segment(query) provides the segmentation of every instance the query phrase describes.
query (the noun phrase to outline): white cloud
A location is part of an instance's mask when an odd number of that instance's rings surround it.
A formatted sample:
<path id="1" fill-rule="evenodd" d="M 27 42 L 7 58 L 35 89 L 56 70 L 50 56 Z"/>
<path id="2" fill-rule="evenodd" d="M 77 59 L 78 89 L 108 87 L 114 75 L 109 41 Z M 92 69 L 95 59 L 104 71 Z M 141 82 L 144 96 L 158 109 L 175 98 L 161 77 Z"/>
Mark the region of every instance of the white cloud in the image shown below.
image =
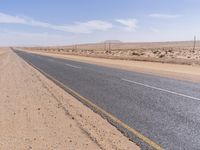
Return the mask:
<path id="1" fill-rule="evenodd" d="M 115 21 L 123 25 L 124 26 L 124 30 L 127 31 L 131 32 L 134 31 L 136 31 L 134 30 L 138 27 L 137 26 L 138 21 L 135 19 L 116 19 Z"/>
<path id="2" fill-rule="evenodd" d="M 80 33 L 90 33 L 96 30 L 103 31 L 105 31 L 111 28 L 112 28 L 112 24 L 108 22 L 99 20 L 91 20 L 93 21 L 83 22 L 77 22 L 72 25 L 60 26 L 53 26 L 52 28 L 65 31 L 67 32 Z"/>
<path id="3" fill-rule="evenodd" d="M 26 20 L 22 18 L 21 17 L 8 15 L 0 12 L 0 23 L 12 23 L 21 24 L 25 24 L 26 22 Z"/>
<path id="4" fill-rule="evenodd" d="M 35 20 L 30 18 L 24 17 L 14 16 L 3 13 L 0 13 L 0 23 L 13 24 L 20 24 L 33 26 L 46 28 L 61 31 L 75 33 L 90 33 L 97 30 L 101 31 L 105 31 L 111 28 L 112 28 L 112 24 L 109 22 L 104 21 L 100 20 L 93 20 L 85 22 L 77 22 L 70 25 L 56 25 L 45 22 Z"/>
<path id="5" fill-rule="evenodd" d="M 155 13 L 148 15 L 153 18 L 165 19 L 169 19 L 178 18 L 180 17 L 180 15 L 174 14 L 162 14 L 158 13 Z"/>

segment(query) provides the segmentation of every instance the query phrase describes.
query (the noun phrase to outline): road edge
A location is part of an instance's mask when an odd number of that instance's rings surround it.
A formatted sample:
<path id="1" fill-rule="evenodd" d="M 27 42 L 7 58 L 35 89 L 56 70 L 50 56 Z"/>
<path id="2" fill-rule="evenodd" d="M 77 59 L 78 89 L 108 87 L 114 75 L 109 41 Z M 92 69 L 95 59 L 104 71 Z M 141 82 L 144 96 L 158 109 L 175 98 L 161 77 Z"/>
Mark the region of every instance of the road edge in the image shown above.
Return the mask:
<path id="1" fill-rule="evenodd" d="M 90 109 L 101 116 L 102 118 L 107 120 L 110 124 L 114 126 L 124 135 L 130 139 L 128 140 L 130 140 L 137 144 L 142 148 L 140 149 L 149 149 L 164 150 L 162 147 L 153 141 L 146 137 L 136 130 L 132 128 L 120 120 L 93 103 L 92 101 L 82 96 L 78 93 L 73 90 L 60 82 L 40 69 L 30 62 L 22 58 L 24 60 L 31 66 L 42 74 L 58 86 L 75 98 L 85 105 Z M 12 49 L 15 53 L 19 56 L 16 52 L 16 50 L 14 49 Z M 134 137 L 134 140 L 131 139 L 131 137 Z"/>

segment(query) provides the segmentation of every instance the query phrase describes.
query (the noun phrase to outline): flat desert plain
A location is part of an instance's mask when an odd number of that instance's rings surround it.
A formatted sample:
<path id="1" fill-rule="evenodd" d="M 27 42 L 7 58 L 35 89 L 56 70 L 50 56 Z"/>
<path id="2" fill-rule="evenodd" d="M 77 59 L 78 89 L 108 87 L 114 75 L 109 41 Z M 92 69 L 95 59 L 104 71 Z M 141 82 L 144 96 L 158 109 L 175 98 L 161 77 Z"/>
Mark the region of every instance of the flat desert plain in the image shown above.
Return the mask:
<path id="1" fill-rule="evenodd" d="M 145 61 L 153 62 L 172 63 L 177 64 L 200 65 L 200 42 L 198 41 L 197 41 L 194 49 L 194 42 L 192 41 L 184 41 L 182 42 L 165 42 L 143 43 L 132 43 L 112 42 L 108 42 L 92 44 L 84 44 L 67 46 L 53 47 L 32 47 L 26 48 L 27 50 L 36 51 L 41 51 L 51 53 L 57 53 L 62 54 L 75 55 L 91 57 L 105 58 L 116 59 L 130 60 Z"/>
<path id="2" fill-rule="evenodd" d="M 0 132 L 1 130 L 0 139 L 0 149 L 7 150 L 13 149 L 18 150 L 36 149 L 37 150 L 48 149 L 71 150 L 84 150 L 82 149 L 95 150 L 101 149 L 110 150 L 114 149 L 121 150 L 138 150 L 140 148 L 120 133 L 117 129 L 81 103 L 57 86 L 55 84 L 29 65 L 8 48 L 0 49 Z"/>

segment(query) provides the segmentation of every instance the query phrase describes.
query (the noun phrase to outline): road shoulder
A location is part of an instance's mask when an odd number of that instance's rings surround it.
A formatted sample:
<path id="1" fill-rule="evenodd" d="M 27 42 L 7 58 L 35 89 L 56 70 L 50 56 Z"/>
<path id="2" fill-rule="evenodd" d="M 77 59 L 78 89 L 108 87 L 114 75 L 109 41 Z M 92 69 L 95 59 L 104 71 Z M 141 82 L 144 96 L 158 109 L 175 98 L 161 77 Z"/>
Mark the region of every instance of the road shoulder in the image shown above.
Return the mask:
<path id="1" fill-rule="evenodd" d="M 115 149 L 140 149 L 136 145 L 127 138 L 113 126 L 99 116 L 63 90 L 36 70 L 28 65 L 27 63 L 17 56 L 11 51 L 7 51 L 5 55 L 0 55 L 1 58 L 0 69 L 1 78 L 0 79 L 1 103 L 0 108 L 1 112 L 0 119 L 0 129 L 3 133 L 0 137 L 0 149 L 56 149 L 106 149 L 110 150 Z"/>

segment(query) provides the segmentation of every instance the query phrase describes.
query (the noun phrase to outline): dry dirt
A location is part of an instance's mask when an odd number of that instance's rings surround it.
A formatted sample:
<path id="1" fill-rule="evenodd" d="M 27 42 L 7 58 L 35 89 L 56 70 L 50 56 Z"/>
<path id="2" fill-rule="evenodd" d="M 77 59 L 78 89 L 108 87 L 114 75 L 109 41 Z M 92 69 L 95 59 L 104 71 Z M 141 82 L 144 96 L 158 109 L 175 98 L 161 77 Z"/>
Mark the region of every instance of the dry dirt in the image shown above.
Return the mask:
<path id="1" fill-rule="evenodd" d="M 85 149 L 92 150 L 102 149 L 109 150 L 115 149 L 134 150 L 140 149 L 135 144 L 125 137 L 114 127 L 105 120 L 82 104 L 42 75 L 41 73 L 31 67 L 25 62 L 11 51 L 7 49 L 0 50 L 0 132 L 0 149 L 7 150 L 25 150 L 29 149 L 44 150 L 48 149 L 59 150 L 81 150 Z"/>
<path id="2" fill-rule="evenodd" d="M 67 59 L 77 61 L 89 63 L 109 67 L 122 69 L 130 71 L 134 71 L 142 73 L 157 75 L 161 76 L 168 77 L 180 80 L 184 80 L 189 81 L 196 82 L 200 83 L 200 66 L 196 65 L 185 65 L 175 64 L 163 63 L 153 62 L 139 61 L 119 60 L 96 58 L 80 56 L 71 55 L 67 55 L 51 53 L 47 53 L 36 51 L 28 51 L 30 52 L 49 56 Z"/>

